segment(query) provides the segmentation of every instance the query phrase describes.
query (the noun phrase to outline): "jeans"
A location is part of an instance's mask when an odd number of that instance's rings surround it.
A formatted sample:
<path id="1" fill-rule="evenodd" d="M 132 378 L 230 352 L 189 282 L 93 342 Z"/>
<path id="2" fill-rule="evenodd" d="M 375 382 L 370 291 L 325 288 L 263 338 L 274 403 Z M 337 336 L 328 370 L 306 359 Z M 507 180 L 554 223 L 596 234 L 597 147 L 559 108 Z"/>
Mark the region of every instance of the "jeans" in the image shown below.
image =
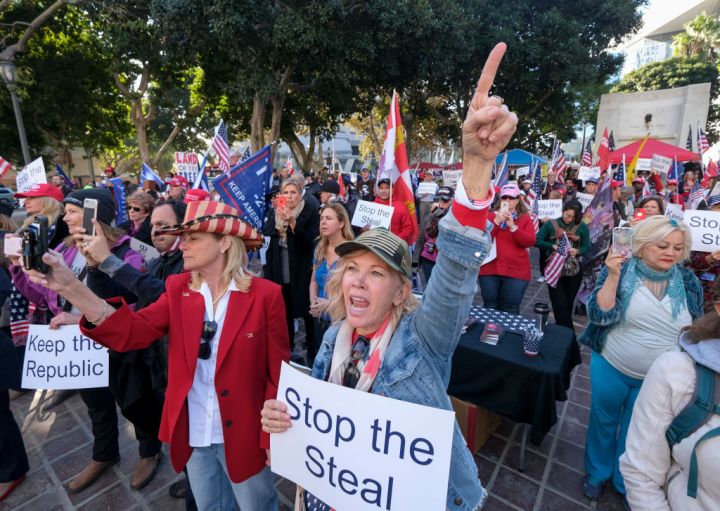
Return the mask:
<path id="1" fill-rule="evenodd" d="M 583 273 L 581 270 L 577 275 L 573 276 L 560 277 L 555 288 L 548 285 L 548 292 L 551 302 L 554 316 L 556 324 L 570 328 L 574 331 L 574 325 L 572 317 L 574 301 L 582 283 Z"/>
<path id="2" fill-rule="evenodd" d="M 278 511 L 279 501 L 276 489 L 274 485 L 276 477 L 267 466 L 259 473 L 240 483 L 232 483 L 229 479 L 225 457 L 224 444 L 212 444 L 211 446 L 195 448 L 187 464 L 187 472 L 197 506 L 199 511 L 235 511 L 237 503 L 242 511 Z"/>
<path id="3" fill-rule="evenodd" d="M 612 479 L 613 485 L 618 492 L 625 494 L 624 482 L 619 467 L 619 458 L 624 453 L 627 434 L 632 414 L 633 406 L 640 390 L 643 380 L 630 377 L 617 370 L 600 354 L 592 352 L 590 369 L 592 390 L 591 405 L 584 459 L 585 469 L 592 484 L 599 484 Z"/>
<path id="4" fill-rule="evenodd" d="M 494 309 L 513 314 L 519 314 L 519 308 L 529 281 L 515 278 L 497 275 L 481 275 L 478 279 L 484 307 Z"/>
<path id="5" fill-rule="evenodd" d="M 419 261 L 421 270 L 422 270 L 425 280 L 425 287 L 430 279 L 433 269 L 435 265 L 435 261 L 431 261 L 421 256 Z"/>

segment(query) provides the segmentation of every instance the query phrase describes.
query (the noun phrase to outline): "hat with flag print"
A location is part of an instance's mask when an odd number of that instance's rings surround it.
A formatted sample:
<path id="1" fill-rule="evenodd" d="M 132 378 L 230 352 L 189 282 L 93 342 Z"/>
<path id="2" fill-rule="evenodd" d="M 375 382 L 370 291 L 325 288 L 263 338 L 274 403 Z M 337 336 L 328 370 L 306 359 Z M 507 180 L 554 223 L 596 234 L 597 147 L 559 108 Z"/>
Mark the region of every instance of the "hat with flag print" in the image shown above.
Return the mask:
<path id="1" fill-rule="evenodd" d="M 261 247 L 265 239 L 258 231 L 249 224 L 241 220 L 238 210 L 224 203 L 206 200 L 201 200 L 188 203 L 183 223 L 161 229 L 157 233 L 176 235 L 186 232 L 205 232 L 239 237 L 243 240 L 247 249 L 250 250 Z"/>
<path id="2" fill-rule="evenodd" d="M 357 250 L 368 250 L 372 252 L 393 269 L 402 273 L 410 279 L 412 278 L 411 260 L 408 246 L 406 242 L 384 228 L 375 228 L 367 231 L 358 236 L 355 240 L 344 242 L 336 246 L 335 250 L 337 255 L 341 257 Z"/>

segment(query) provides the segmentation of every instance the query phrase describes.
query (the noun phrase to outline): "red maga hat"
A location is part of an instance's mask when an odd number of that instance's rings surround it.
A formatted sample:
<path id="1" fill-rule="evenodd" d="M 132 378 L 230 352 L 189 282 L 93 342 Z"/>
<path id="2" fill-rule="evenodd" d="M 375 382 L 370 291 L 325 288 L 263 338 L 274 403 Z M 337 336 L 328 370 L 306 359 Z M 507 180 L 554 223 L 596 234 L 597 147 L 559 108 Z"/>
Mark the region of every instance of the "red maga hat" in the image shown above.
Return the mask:
<path id="1" fill-rule="evenodd" d="M 185 189 L 189 189 L 189 182 L 184 176 L 178 175 L 176 176 L 166 182 L 171 186 L 176 186 L 181 187 Z"/>
<path id="2" fill-rule="evenodd" d="M 198 188 L 196 189 L 190 189 L 186 192 L 184 200 L 186 204 L 191 202 L 196 201 L 210 200 L 210 194 L 206 191 L 202 189 Z"/>
<path id="3" fill-rule="evenodd" d="M 42 183 L 35 184 L 28 190 L 24 192 L 15 193 L 15 198 L 42 197 L 50 197 L 62 203 L 64 200 L 64 195 L 60 189 L 50 184 Z"/>

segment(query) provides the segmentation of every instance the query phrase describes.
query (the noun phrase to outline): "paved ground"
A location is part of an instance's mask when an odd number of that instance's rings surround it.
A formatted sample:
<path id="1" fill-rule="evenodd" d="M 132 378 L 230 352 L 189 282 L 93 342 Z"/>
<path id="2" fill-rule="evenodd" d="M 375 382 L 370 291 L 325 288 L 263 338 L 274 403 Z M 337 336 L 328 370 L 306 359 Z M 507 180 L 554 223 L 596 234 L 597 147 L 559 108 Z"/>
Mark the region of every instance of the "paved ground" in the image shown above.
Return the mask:
<path id="1" fill-rule="evenodd" d="M 92 487 L 77 495 L 69 495 L 65 490 L 66 483 L 90 460 L 92 439 L 89 420 L 84 405 L 77 395 L 50 412 L 42 412 L 42 403 L 48 396 L 38 391 L 23 396 L 12 403 L 13 412 L 21 425 L 31 467 L 28 479 L 8 500 L 0 505 L 0 510 L 44 511 L 59 510 L 183 510 L 183 503 L 169 498 L 167 491 L 169 485 L 180 478 L 171 468 L 167 456 L 157 476 L 146 488 L 138 492 L 130 489 L 129 479 L 138 458 L 132 425 L 120 418 L 121 462 L 103 475 Z M 525 473 L 517 471 L 519 451 L 520 427 L 505 419 L 499 429 L 476 454 L 480 477 L 491 496 L 484 510 L 540 510 L 557 511 L 589 509 L 623 510 L 621 498 L 608 489 L 601 500 L 592 504 L 581 495 L 580 488 L 583 466 L 583 449 L 590 402 L 588 371 L 589 352 L 583 350 L 583 364 L 574 371 L 568 402 L 557 403 L 559 420 L 538 449 L 529 443 Z M 534 281 L 528 286 L 521 312 L 527 317 L 535 317 L 532 308 L 536 302 L 549 302 L 545 285 Z M 290 509 L 295 485 L 287 481 L 279 481 L 284 510 Z M 585 317 L 576 317 L 577 326 L 580 331 L 584 326 Z"/>

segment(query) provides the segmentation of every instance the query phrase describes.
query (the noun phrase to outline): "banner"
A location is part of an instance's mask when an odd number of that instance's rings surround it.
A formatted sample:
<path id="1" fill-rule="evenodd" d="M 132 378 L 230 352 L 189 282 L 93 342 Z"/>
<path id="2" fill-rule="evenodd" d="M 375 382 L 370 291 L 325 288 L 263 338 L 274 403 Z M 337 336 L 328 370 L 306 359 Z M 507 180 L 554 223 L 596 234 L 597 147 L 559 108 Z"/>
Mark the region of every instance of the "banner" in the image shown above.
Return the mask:
<path id="1" fill-rule="evenodd" d="M 30 389 L 78 389 L 108 387 L 108 349 L 81 334 L 79 325 L 66 325 L 52 331 L 47 325 L 30 325 L 29 329 L 22 375 L 22 387 Z"/>
<path id="2" fill-rule="evenodd" d="M 112 178 L 107 181 L 112 184 L 112 191 L 115 199 L 116 207 L 116 211 L 115 222 L 118 226 L 126 222 L 128 218 L 125 188 L 121 178 Z"/>
<path id="3" fill-rule="evenodd" d="M 673 219 L 680 221 L 684 221 L 684 212 L 681 206 L 677 204 L 667 203 L 666 210 L 665 214 L 668 218 Z"/>
<path id="4" fill-rule="evenodd" d="M 581 166 L 579 169 L 577 179 L 584 181 L 593 178 L 598 179 L 600 175 L 601 171 L 601 167 L 591 167 Z"/>
<path id="5" fill-rule="evenodd" d="M 214 189 L 219 193 L 222 201 L 238 209 L 242 218 L 258 230 L 262 229 L 267 205 L 265 197 L 271 187 L 272 171 L 271 159 L 272 155 L 271 145 L 267 145 L 249 158 L 239 163 L 230 169 L 228 173 L 223 173 L 213 180 Z"/>
<path id="6" fill-rule="evenodd" d="M 609 179 L 605 179 L 597 193 L 593 197 L 591 202 L 584 212 L 583 216 L 583 220 L 589 228 L 591 245 L 590 249 L 583 259 L 586 264 L 607 251 L 610 245 L 612 234 L 612 230 L 614 223 L 613 204 Z"/>
<path id="7" fill-rule="evenodd" d="M 442 172 L 443 178 L 443 182 L 444 186 L 447 186 L 456 189 L 457 181 L 462 178 L 463 170 L 443 170 Z"/>
<path id="8" fill-rule="evenodd" d="M 667 174 L 673 164 L 673 159 L 656 154 L 653 154 L 651 161 L 650 167 L 651 171 L 657 171 L 658 173 Z"/>
<path id="9" fill-rule="evenodd" d="M 177 169 L 177 174 L 183 176 L 191 183 L 193 183 L 197 177 L 198 171 L 198 159 L 196 154 L 192 152 L 175 152 L 175 161 Z"/>
<path id="10" fill-rule="evenodd" d="M 17 192 L 24 192 L 29 190 L 35 184 L 47 183 L 47 179 L 44 164 L 42 158 L 40 157 L 28 164 L 16 177 L 16 184 Z"/>
<path id="11" fill-rule="evenodd" d="M 589 194 L 587 193 L 577 192 L 575 196 L 575 197 L 581 204 L 583 208 L 583 211 L 585 211 L 594 199 L 595 195 Z"/>
<path id="12" fill-rule="evenodd" d="M 538 200 L 538 219 L 547 218 L 554 219 L 558 218 L 562 216 L 562 199 L 554 199 L 552 200 Z"/>
<path id="13" fill-rule="evenodd" d="M 144 186 L 145 181 L 149 180 L 155 182 L 161 191 L 165 185 L 164 181 L 146 164 L 142 162 L 139 184 L 141 188 Z"/>
<path id="14" fill-rule="evenodd" d="M 367 201 L 359 200 L 357 204 L 351 223 L 354 226 L 361 227 L 370 226 L 370 228 L 384 227 L 389 230 L 394 207 Z"/>
<path id="15" fill-rule="evenodd" d="M 420 196 L 426 194 L 432 195 L 434 196 L 436 192 L 438 187 L 436 183 L 432 182 L 420 182 L 417 188 L 417 195 Z"/>
<path id="16" fill-rule="evenodd" d="M 691 250 L 696 251 L 709 252 L 713 252 L 720 249 L 720 212 L 715 212 L 704 210 L 686 210 L 684 214 L 684 221 L 690 229 L 692 234 L 692 245 Z"/>
<path id="17" fill-rule="evenodd" d="M 286 402 L 293 426 L 283 433 L 270 435 L 272 471 L 302 486 L 316 497 L 335 509 L 350 511 L 377 509 L 389 511 L 419 510 L 428 511 L 445 511 L 453 433 L 455 420 L 453 412 L 405 402 L 347 388 L 311 378 L 283 363 L 277 399 Z"/>

